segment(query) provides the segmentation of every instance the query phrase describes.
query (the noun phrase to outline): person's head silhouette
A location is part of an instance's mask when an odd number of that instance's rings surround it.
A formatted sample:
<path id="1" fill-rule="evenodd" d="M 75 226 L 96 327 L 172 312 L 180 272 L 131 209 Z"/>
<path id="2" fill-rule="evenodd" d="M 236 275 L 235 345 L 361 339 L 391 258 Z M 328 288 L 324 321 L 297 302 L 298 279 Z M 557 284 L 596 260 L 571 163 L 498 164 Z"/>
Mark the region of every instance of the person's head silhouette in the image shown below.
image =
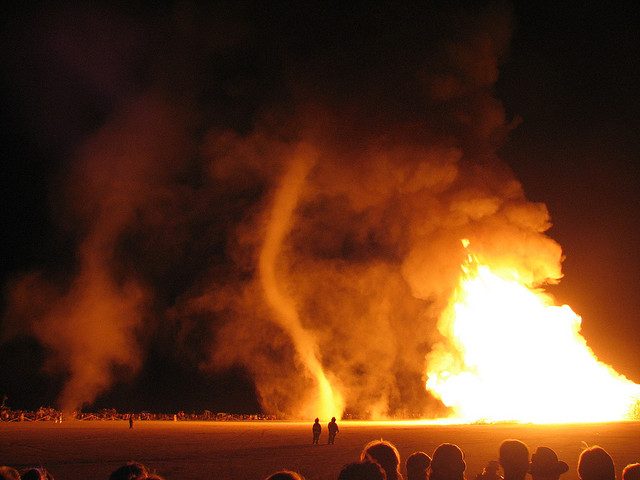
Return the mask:
<path id="1" fill-rule="evenodd" d="M 21 477 L 22 480 L 53 480 L 53 476 L 43 467 L 36 467 L 32 468 L 29 468 L 22 472 Z"/>
<path id="2" fill-rule="evenodd" d="M 640 480 L 640 463 L 633 463 L 635 464 L 630 464 L 626 466 L 623 470 L 622 475 L 622 480 Z"/>
<path id="3" fill-rule="evenodd" d="M 437 447 L 434 451 L 429 469 L 429 478 L 432 480 L 463 480 L 466 466 L 464 460 L 464 455 L 461 449 L 456 445 L 448 443 L 444 443 Z"/>
<path id="4" fill-rule="evenodd" d="M 598 446 L 593 446 L 584 450 L 579 456 L 577 472 L 581 480 L 615 480 L 615 470 L 613 461 L 611 457 L 605 450 Z"/>
<path id="5" fill-rule="evenodd" d="M 0 466 L 0 480 L 20 480 L 20 476 L 19 472 L 15 469 L 11 467 L 5 466 Z"/>
<path id="6" fill-rule="evenodd" d="M 567 463 L 558 460 L 557 454 L 550 448 L 542 446 L 537 448 L 536 452 L 531 455 L 531 460 L 529 472 L 534 480 L 557 480 L 561 474 L 567 472 L 569 468 Z"/>
<path id="7" fill-rule="evenodd" d="M 131 478 L 142 477 L 149 475 L 149 472 L 146 466 L 140 463 L 131 461 L 113 471 L 110 475 L 109 480 L 130 480 Z"/>
<path id="8" fill-rule="evenodd" d="M 505 480 L 516 480 L 524 478 L 529 469 L 529 451 L 527 446 L 519 440 L 513 439 L 509 439 L 502 442 L 499 449 L 499 461 L 503 468 Z"/>
<path id="9" fill-rule="evenodd" d="M 431 463 L 431 459 L 425 452 L 415 452 L 407 458 L 405 463 L 407 474 L 407 480 L 427 480 L 427 471 Z"/>
<path id="10" fill-rule="evenodd" d="M 296 472 L 291 471 L 287 470 L 280 470 L 282 471 L 275 472 L 267 477 L 265 480 L 305 480 L 302 476 Z"/>
<path id="11" fill-rule="evenodd" d="M 360 460 L 363 461 L 368 459 L 379 464 L 385 472 L 387 480 L 403 479 L 399 471 L 400 460 L 400 456 L 396 447 L 390 442 L 382 440 L 375 440 L 368 443 L 363 449 L 360 456 Z"/>

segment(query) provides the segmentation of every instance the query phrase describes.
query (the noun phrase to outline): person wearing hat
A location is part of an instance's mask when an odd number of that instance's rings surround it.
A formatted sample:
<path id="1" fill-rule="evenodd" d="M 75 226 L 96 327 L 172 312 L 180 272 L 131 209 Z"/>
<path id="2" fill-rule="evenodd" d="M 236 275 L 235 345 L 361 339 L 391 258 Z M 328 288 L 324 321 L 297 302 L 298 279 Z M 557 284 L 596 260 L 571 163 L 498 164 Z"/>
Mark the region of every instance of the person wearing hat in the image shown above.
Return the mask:
<path id="1" fill-rule="evenodd" d="M 535 453 L 532 454 L 529 472 L 534 480 L 558 480 L 561 474 L 566 473 L 569 469 L 568 464 L 563 461 L 559 461 L 555 451 L 547 447 L 538 447 Z"/>

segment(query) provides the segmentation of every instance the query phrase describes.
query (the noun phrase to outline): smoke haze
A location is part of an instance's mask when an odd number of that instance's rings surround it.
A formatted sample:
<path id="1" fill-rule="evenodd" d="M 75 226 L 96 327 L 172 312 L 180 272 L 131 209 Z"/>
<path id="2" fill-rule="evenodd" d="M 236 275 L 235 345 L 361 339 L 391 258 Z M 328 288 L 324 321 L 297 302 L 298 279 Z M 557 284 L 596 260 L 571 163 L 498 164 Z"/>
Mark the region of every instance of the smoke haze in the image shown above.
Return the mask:
<path id="1" fill-rule="evenodd" d="M 287 13 L 273 6 L 260 11 L 239 7 L 204 11 L 183 4 L 160 14 L 141 11 L 84 11 L 68 17 L 59 11 L 44 24 L 35 22 L 36 36 L 61 40 L 31 48 L 48 63 L 65 62 L 86 90 L 80 101 L 100 111 L 82 134 L 58 136 L 60 125 L 40 124 L 44 136 L 70 150 L 52 185 L 52 212 L 73 253 L 70 258 L 12 280 L 4 323 L 5 337 L 26 331 L 49 350 L 47 371 L 64 372 L 65 382 L 57 403 L 68 410 L 91 404 L 117 382 L 133 382 L 146 367 L 148 351 L 164 348 L 210 376 L 239 367 L 249 373 L 264 411 L 292 417 L 339 416 L 344 411 L 367 417 L 443 415 L 444 407 L 424 390 L 425 357 L 440 337 L 435 325 L 457 282 L 466 253 L 460 239 L 470 239 L 474 254 L 496 266 L 513 266 L 530 286 L 559 280 L 562 249 L 543 233 L 551 226 L 545 205 L 527 201 L 520 183 L 495 153 L 517 122 L 508 120 L 493 92 L 500 60 L 507 52 L 511 28 L 510 10 L 498 4 L 475 10 L 374 7 L 364 18 L 358 8 L 327 12 L 315 7 Z M 52 82 L 44 97 L 58 99 L 66 87 Z M 89 17 L 99 28 L 99 39 L 81 27 Z M 58 112 L 64 126 L 75 116 Z"/>

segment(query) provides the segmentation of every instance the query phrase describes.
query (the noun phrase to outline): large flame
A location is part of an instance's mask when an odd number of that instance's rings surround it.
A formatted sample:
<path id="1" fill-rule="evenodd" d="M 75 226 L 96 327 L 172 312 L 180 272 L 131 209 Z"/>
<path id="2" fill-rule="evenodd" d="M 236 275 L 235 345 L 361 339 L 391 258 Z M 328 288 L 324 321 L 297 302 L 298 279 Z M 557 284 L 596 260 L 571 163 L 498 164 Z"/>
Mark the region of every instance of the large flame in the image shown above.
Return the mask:
<path id="1" fill-rule="evenodd" d="M 461 281 L 441 319 L 438 328 L 446 340 L 437 345 L 427 359 L 427 388 L 453 411 L 453 415 L 461 421 L 512 421 L 542 423 L 613 421 L 637 418 L 640 401 L 640 387 L 597 359 L 580 333 L 581 319 L 568 305 L 555 306 L 550 296 L 521 282 L 516 271 L 494 271 L 470 255 L 462 268 Z"/>

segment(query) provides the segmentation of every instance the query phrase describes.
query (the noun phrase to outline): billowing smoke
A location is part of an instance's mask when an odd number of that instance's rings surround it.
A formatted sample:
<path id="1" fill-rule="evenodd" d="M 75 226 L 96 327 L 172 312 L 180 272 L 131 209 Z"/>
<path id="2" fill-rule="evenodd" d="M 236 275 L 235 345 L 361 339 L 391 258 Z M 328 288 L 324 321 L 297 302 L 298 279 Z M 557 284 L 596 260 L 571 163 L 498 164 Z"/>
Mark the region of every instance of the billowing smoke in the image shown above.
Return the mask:
<path id="1" fill-rule="evenodd" d="M 58 401 L 61 407 L 70 411 L 86 403 L 90 403 L 111 385 L 114 368 L 122 367 L 133 374 L 139 368 L 142 357 L 137 337 L 139 328 L 149 311 L 150 294 L 139 274 L 118 259 L 118 242 L 125 229 L 134 222 L 138 211 L 162 199 L 164 179 L 171 174 L 183 143 L 174 126 L 174 115 L 149 95 L 128 104 L 122 113 L 115 115 L 111 122 L 83 146 L 71 168 L 65 193 L 70 216 L 81 232 L 77 248 L 77 261 L 74 274 L 68 285 L 55 284 L 40 273 L 31 273 L 18 280 L 13 289 L 11 315 L 20 316 L 31 322 L 34 335 L 54 352 L 52 363 L 62 365 L 69 373 L 69 378 Z"/>
<path id="2" fill-rule="evenodd" d="M 521 186 L 495 154 L 516 122 L 508 122 L 493 89 L 510 36 L 510 12 L 495 6 L 472 12 L 372 8 L 365 21 L 358 11 L 322 12 L 311 9 L 299 12 L 259 11 L 194 12 L 182 7 L 158 19 L 130 17 L 153 34 L 141 50 L 152 57 L 134 65 L 145 73 L 134 88 L 119 96 L 104 124 L 82 144 L 63 176 L 61 198 L 56 207 L 75 236 L 76 254 L 73 272 L 60 276 L 47 271 L 28 273 L 13 283 L 7 326 L 22 320 L 52 353 L 50 367 L 66 372 L 68 379 L 58 403 L 69 409 L 90 403 L 116 380 L 132 380 L 144 366 L 152 339 L 170 337 L 171 349 L 195 359 L 194 367 L 217 373 L 240 365 L 250 373 L 264 410 L 288 416 L 340 415 L 344 411 L 367 417 L 442 415 L 443 407 L 424 390 L 425 358 L 438 338 L 436 322 L 458 280 L 465 252 L 460 239 L 470 239 L 474 252 L 490 262 L 515 266 L 532 285 L 560 278 L 561 248 L 544 234 L 550 225 L 546 206 L 527 201 Z M 152 53 L 165 40 L 169 51 Z"/>

